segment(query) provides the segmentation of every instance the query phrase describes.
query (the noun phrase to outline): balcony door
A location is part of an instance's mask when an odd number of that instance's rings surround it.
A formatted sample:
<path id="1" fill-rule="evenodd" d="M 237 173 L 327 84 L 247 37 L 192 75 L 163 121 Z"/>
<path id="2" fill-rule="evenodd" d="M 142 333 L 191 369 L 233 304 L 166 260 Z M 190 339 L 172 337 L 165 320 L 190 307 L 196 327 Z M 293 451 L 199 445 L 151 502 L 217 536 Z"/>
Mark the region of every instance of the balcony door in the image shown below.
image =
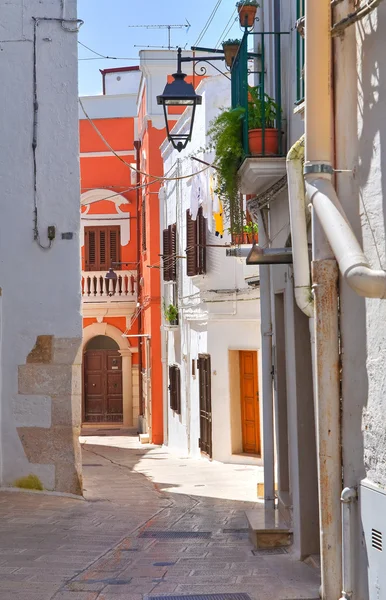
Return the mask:
<path id="1" fill-rule="evenodd" d="M 84 380 L 83 401 L 83 423 L 123 423 L 123 397 L 122 374 L 122 358 L 119 352 L 118 344 L 112 339 L 106 336 L 96 336 L 90 340 L 86 348 L 83 359 L 83 376 Z"/>

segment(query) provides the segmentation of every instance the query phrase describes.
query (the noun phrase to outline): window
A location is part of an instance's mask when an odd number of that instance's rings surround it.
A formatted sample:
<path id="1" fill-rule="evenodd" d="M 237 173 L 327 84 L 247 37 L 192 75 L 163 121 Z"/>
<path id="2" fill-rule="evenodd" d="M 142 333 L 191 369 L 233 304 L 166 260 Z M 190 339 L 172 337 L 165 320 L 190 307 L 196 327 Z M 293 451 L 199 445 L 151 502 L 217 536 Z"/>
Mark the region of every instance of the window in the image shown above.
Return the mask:
<path id="1" fill-rule="evenodd" d="M 85 271 L 100 271 L 107 270 L 112 267 L 119 269 L 120 265 L 112 263 L 120 263 L 120 226 L 108 226 L 104 227 L 85 227 Z"/>
<path id="2" fill-rule="evenodd" d="M 163 230 L 163 277 L 164 281 L 173 281 L 173 282 L 177 280 L 177 231 L 176 224 L 172 224 L 174 225 L 169 225 L 167 229 Z"/>
<path id="3" fill-rule="evenodd" d="M 146 226 L 146 202 L 145 197 L 143 197 L 142 204 L 141 216 L 142 226 L 142 249 L 144 252 L 147 248 Z"/>
<path id="4" fill-rule="evenodd" d="M 181 414 L 181 395 L 180 372 L 180 368 L 176 365 L 170 365 L 169 368 L 169 388 L 170 406 L 171 410 L 175 411 L 177 414 Z"/>
<path id="5" fill-rule="evenodd" d="M 192 220 L 189 209 L 186 211 L 187 229 L 187 246 L 186 250 L 187 262 L 187 276 L 193 276 L 206 273 L 206 223 L 201 206 L 197 215 L 197 220 Z"/>

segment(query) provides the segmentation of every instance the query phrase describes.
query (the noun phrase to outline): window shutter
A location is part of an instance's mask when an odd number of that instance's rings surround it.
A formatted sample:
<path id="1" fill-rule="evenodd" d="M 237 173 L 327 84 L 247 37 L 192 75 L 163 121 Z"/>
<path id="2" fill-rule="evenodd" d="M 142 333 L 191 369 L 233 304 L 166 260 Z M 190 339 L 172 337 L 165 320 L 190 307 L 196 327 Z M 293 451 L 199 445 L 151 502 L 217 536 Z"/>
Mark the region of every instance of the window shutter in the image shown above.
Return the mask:
<path id="1" fill-rule="evenodd" d="M 169 368 L 169 387 L 170 407 L 175 413 L 181 414 L 181 396 L 180 373 L 180 369 L 175 365 L 170 365 Z"/>
<path id="2" fill-rule="evenodd" d="M 110 227 L 85 227 L 85 258 L 86 256 L 85 267 L 86 271 L 98 271 L 107 270 L 113 266 L 112 263 L 120 263 L 120 226 L 114 226 Z M 121 265 L 114 265 L 114 269 L 119 269 Z"/>
<path id="3" fill-rule="evenodd" d="M 203 215 L 202 207 L 200 207 L 197 218 L 198 236 L 198 274 L 206 274 L 206 220 Z"/>
<path id="4" fill-rule="evenodd" d="M 176 402 L 176 406 L 175 411 L 176 409 L 177 414 L 181 415 L 181 392 L 180 373 L 180 369 L 177 367 L 175 367 L 175 385 L 176 393 L 175 391 Z"/>
<path id="5" fill-rule="evenodd" d="M 109 249 L 110 253 L 109 260 L 109 267 L 112 266 L 116 270 L 121 268 L 121 265 L 115 264 L 120 262 L 120 227 L 110 227 L 108 231 L 109 235 Z"/>
<path id="6" fill-rule="evenodd" d="M 186 250 L 187 262 L 187 276 L 194 276 L 198 274 L 197 245 L 197 221 L 192 220 L 189 209 L 186 212 L 186 234 L 187 246 Z"/>
<path id="7" fill-rule="evenodd" d="M 144 197 L 142 200 L 142 216 L 141 214 L 142 220 L 142 249 L 144 252 L 147 248 L 146 229 L 146 202 Z"/>
<path id="8" fill-rule="evenodd" d="M 107 239 L 108 235 L 107 228 L 99 228 L 99 263 L 98 270 L 107 270 L 111 266 L 108 261 L 108 249 L 107 245 L 108 243 Z"/>
<path id="9" fill-rule="evenodd" d="M 93 271 L 98 270 L 97 261 L 97 250 L 96 246 L 97 238 L 97 232 L 91 228 L 85 228 L 85 271 Z"/>
<path id="10" fill-rule="evenodd" d="M 170 265 L 169 242 L 169 229 L 164 229 L 163 232 L 163 280 L 166 281 L 170 281 Z"/>
<path id="11" fill-rule="evenodd" d="M 169 225 L 168 230 L 169 254 L 169 275 L 171 281 L 177 281 L 177 257 L 176 259 L 177 251 L 177 229 L 176 224 L 172 224 L 174 225 Z"/>

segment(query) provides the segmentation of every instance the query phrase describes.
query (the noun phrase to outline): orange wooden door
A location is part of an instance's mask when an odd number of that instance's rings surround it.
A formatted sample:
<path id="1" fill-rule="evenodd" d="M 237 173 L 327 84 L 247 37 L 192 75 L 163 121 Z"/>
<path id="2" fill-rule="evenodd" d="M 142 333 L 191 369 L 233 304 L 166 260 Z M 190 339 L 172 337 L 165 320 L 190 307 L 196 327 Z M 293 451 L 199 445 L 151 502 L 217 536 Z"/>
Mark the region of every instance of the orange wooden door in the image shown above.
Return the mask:
<path id="1" fill-rule="evenodd" d="M 260 454 L 261 450 L 260 445 L 260 425 L 258 384 L 257 357 L 257 351 L 240 351 L 240 369 L 241 397 L 242 432 L 243 442 L 243 452 L 250 454 Z"/>

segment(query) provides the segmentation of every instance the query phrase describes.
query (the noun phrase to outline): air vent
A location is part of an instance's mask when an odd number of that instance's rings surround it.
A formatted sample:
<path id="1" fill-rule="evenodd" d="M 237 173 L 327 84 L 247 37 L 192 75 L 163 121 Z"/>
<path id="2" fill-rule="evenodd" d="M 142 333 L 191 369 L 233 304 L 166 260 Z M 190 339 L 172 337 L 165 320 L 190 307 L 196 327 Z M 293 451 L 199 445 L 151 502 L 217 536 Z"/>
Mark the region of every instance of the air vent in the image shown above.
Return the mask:
<path id="1" fill-rule="evenodd" d="M 372 529 L 372 547 L 382 552 L 383 548 L 382 532 L 378 531 L 379 530 Z"/>

